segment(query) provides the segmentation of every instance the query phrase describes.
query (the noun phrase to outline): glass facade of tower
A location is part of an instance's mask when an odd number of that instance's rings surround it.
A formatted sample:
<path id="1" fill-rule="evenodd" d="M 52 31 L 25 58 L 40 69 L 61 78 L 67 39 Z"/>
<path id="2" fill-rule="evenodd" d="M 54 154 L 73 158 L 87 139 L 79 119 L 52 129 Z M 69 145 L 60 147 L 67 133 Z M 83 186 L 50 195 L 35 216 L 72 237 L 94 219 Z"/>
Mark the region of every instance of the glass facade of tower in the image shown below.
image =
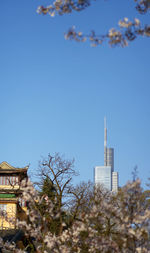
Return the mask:
<path id="1" fill-rule="evenodd" d="M 104 153 L 104 165 L 107 166 L 111 166 L 113 172 L 114 170 L 114 149 L 112 148 L 105 148 Z"/>
<path id="2" fill-rule="evenodd" d="M 118 172 L 112 172 L 112 191 L 117 192 L 118 190 Z"/>
<path id="3" fill-rule="evenodd" d="M 112 189 L 112 171 L 111 166 L 96 166 L 95 169 L 95 184 L 97 185 L 101 184 L 102 185 L 107 189 L 111 191 Z"/>

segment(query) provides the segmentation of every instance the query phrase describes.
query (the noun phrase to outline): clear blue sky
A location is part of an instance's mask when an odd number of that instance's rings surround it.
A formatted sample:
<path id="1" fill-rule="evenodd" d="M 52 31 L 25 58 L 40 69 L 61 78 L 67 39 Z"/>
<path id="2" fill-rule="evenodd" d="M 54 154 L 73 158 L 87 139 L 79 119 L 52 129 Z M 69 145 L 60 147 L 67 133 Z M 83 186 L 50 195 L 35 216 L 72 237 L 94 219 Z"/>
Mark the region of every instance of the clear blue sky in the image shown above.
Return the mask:
<path id="1" fill-rule="evenodd" d="M 0 162 L 6 161 L 13 165 L 21 167 L 30 163 L 30 172 L 33 176 L 41 156 L 45 157 L 50 153 L 59 152 L 69 158 L 75 158 L 75 168 L 79 171 L 80 175 L 74 182 L 93 180 L 93 167 L 97 165 L 103 165 L 103 141 L 104 135 L 103 124 L 104 116 L 107 116 L 108 136 L 108 146 L 115 148 L 115 170 L 119 172 L 120 185 L 125 184 L 131 177 L 131 172 L 137 164 L 139 173 L 144 185 L 150 175 L 150 38 L 139 38 L 124 49 L 118 47 L 113 49 L 106 45 L 94 48 L 90 47 L 88 43 L 78 43 L 65 40 L 63 34 L 69 27 L 76 25 L 77 30 L 87 32 L 94 29 L 99 33 L 105 33 L 110 27 L 116 27 L 119 20 L 124 17 L 134 18 L 139 16 L 134 9 L 134 2 L 128 0 L 104 1 L 93 2 L 92 6 L 83 12 L 54 18 L 47 16 L 37 15 L 36 10 L 37 6 L 49 2 L 40 0 L 0 0 L 0 7 L 0 92 L 1 96 L 0 103 L 0 140 L 1 144 L 0 151 Z M 150 16 L 142 16 L 141 19 L 148 23 Z"/>

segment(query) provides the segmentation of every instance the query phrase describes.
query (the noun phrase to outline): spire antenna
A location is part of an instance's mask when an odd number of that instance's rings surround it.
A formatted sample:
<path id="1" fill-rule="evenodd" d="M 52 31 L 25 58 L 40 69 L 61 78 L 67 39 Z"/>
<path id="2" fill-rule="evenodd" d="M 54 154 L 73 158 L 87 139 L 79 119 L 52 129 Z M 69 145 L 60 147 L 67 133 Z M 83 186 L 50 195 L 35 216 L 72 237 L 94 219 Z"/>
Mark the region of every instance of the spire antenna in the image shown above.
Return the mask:
<path id="1" fill-rule="evenodd" d="M 104 117 L 104 165 L 107 166 L 107 132 L 106 121 L 106 117 Z"/>
<path id="2" fill-rule="evenodd" d="M 104 117 L 104 148 L 107 147 L 107 132 L 106 121 L 106 117 Z"/>

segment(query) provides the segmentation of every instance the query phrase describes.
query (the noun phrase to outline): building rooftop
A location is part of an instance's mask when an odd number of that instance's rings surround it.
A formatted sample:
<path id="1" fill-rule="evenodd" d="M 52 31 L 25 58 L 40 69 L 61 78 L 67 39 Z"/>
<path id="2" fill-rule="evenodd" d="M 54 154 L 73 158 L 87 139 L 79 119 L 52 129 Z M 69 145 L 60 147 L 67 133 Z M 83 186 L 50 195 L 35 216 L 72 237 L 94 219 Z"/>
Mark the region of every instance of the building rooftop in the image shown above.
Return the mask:
<path id="1" fill-rule="evenodd" d="M 14 167 L 6 162 L 5 161 L 1 163 L 0 166 L 0 174 L 3 173 L 18 172 L 18 173 L 21 172 L 27 172 L 27 171 L 29 167 L 29 166 L 24 167 L 22 168 L 18 168 Z"/>

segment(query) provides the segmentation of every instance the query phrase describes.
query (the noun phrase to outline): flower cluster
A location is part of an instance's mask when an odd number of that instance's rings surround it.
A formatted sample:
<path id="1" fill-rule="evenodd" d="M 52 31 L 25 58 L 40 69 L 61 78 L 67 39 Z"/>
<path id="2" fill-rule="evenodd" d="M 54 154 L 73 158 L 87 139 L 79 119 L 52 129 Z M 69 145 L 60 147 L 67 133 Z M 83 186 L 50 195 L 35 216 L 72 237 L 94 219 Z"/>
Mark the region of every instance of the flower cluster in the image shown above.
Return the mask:
<path id="1" fill-rule="evenodd" d="M 86 35 L 79 31 L 79 32 L 75 30 L 75 27 L 70 28 L 65 34 L 65 38 L 68 40 L 74 40 L 78 42 L 85 42 L 88 38 L 92 46 L 94 46 L 101 45 L 104 41 L 108 41 L 109 45 L 112 46 L 121 45 L 119 46 L 124 47 L 128 46 L 128 42 L 130 42 L 137 38 L 140 35 L 149 37 L 150 35 L 150 25 L 145 25 L 141 26 L 140 23 L 140 19 L 139 21 L 136 17 L 133 21 L 129 21 L 127 17 L 123 19 L 118 22 L 119 26 L 119 28 L 117 31 L 115 28 L 111 28 L 107 33 L 102 35 L 97 35 L 93 30 L 90 34 Z M 61 15 L 70 13 L 74 10 L 75 11 L 81 11 L 85 9 L 91 5 L 92 0 L 56 0 L 53 4 L 46 7 L 42 6 L 38 6 L 37 12 L 40 14 L 48 14 L 52 17 L 57 14 Z M 148 0 L 134 0 L 136 3 L 136 10 L 141 14 L 147 14 L 150 9 L 150 1 Z"/>
<path id="2" fill-rule="evenodd" d="M 48 14 L 53 17 L 54 15 L 58 13 L 60 15 L 71 13 L 73 10 L 78 11 L 80 11 L 86 8 L 91 5 L 90 4 L 91 0 L 55 0 L 52 5 L 49 5 L 45 7 L 43 6 L 39 6 L 37 10 L 38 13 L 41 14 Z"/>
<path id="3" fill-rule="evenodd" d="M 136 9 L 137 9 L 139 13 L 144 14 L 148 12 L 150 8 L 150 1 L 148 0 L 134 0 L 137 4 Z"/>
<path id="4" fill-rule="evenodd" d="M 87 190 L 86 184 L 80 186 L 77 190 L 84 193 L 85 191 L 86 195 L 82 194 L 82 200 L 74 217 L 72 220 L 72 213 L 71 208 L 63 210 L 61 214 L 57 212 L 57 204 L 46 195 L 41 196 L 38 191 L 37 192 L 30 181 L 22 185 L 23 196 L 28 202 L 28 208 L 27 219 L 23 221 L 18 221 L 18 227 L 23 230 L 33 252 L 48 253 L 70 253 L 81 252 L 98 253 L 102 252 L 127 253 L 137 253 L 141 252 L 146 253 L 150 252 L 149 232 L 150 208 L 150 204 L 149 200 L 150 194 L 149 190 L 143 191 L 140 184 L 140 180 L 136 180 L 135 182 L 130 182 L 119 190 L 118 193 L 111 193 L 99 187 Z M 17 253 L 26 252 L 26 247 L 23 249 L 15 248 L 14 244 L 4 243 L 1 239 L 0 244 L 3 249 L 9 249 L 9 252 L 15 252 Z M 51 226 L 61 225 L 59 218 L 62 214 L 66 218 L 61 219 L 63 229 L 57 233 L 51 230 Z M 74 203 L 73 209 L 75 209 L 75 201 Z M 73 222 L 69 223 L 69 218 Z M 82 190 L 86 187 L 86 191 Z M 83 201 L 85 197 L 87 201 Z"/>

